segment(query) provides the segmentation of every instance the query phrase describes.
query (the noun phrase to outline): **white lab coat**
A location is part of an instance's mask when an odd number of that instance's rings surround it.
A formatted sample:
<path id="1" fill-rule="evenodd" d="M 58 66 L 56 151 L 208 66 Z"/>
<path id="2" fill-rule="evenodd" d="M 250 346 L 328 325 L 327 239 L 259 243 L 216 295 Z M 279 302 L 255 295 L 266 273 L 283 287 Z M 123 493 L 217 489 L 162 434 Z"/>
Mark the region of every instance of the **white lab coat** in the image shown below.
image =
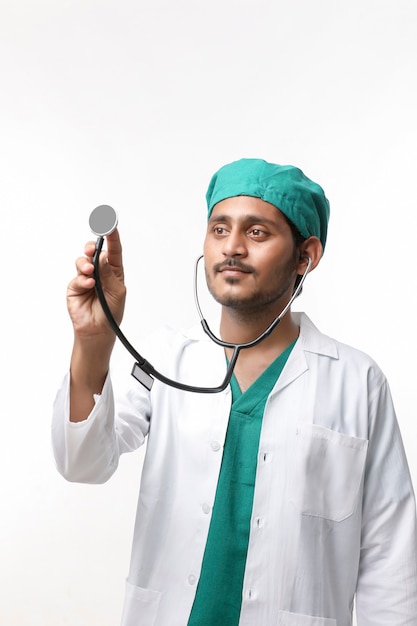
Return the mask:
<path id="1" fill-rule="evenodd" d="M 297 314 L 301 334 L 280 377 L 268 399 L 262 425 L 249 545 L 244 581 L 240 626 L 351 626 L 355 593 L 358 626 L 417 626 L 417 562 L 415 501 L 408 468 L 387 382 L 377 365 L 367 355 L 321 334 L 304 314 Z M 196 590 L 216 489 L 231 402 L 231 390 L 211 395 L 181 392 L 156 382 L 150 394 L 129 375 L 128 390 L 114 406 L 112 386 L 109 377 L 88 420 L 80 423 L 68 422 L 68 377 L 59 391 L 54 405 L 53 442 L 57 467 L 67 480 L 94 483 L 104 482 L 116 471 L 120 454 L 135 449 L 147 440 L 122 626 L 186 626 Z M 163 372 L 186 382 L 219 385 L 225 369 L 224 353 L 197 328 L 185 334 L 166 332 L 152 342 L 152 352 L 143 353 L 156 366 L 162 362 Z"/>

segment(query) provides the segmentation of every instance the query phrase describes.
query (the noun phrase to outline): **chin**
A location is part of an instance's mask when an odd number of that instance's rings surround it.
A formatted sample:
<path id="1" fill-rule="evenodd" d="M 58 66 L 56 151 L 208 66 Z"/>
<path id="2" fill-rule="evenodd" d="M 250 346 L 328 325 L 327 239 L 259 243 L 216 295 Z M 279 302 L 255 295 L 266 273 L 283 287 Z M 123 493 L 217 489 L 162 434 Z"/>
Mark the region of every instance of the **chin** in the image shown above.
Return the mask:
<path id="1" fill-rule="evenodd" d="M 221 294 L 221 295 L 211 292 L 211 294 L 217 303 L 227 308 L 238 311 L 246 311 L 261 310 L 264 306 L 259 296 L 253 296 L 245 298 L 230 294 Z"/>

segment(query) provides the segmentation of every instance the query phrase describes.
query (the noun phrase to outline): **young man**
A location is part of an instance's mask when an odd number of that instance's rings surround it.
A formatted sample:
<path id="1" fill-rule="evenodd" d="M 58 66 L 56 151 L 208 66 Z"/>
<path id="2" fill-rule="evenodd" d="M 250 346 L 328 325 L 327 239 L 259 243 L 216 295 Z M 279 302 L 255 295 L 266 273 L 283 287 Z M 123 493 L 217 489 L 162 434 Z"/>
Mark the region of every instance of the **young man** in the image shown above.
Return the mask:
<path id="1" fill-rule="evenodd" d="M 68 307 L 75 331 L 70 371 L 54 405 L 53 440 L 58 469 L 68 480 L 95 483 L 106 481 L 116 470 L 120 454 L 135 449 L 147 440 L 122 626 L 351 626 L 354 599 L 358 626 L 417 626 L 416 512 L 412 485 L 387 382 L 377 365 L 367 356 L 320 333 L 306 316 L 288 311 L 271 334 L 259 344 L 240 352 L 230 386 L 224 392 L 212 394 L 183 392 L 156 381 L 150 392 L 132 378 L 115 404 L 108 369 L 114 338 L 95 294 L 92 259 L 95 244 L 89 242 L 77 263 L 78 275 L 68 286 Z M 238 344 L 251 341 L 265 330 L 287 305 L 301 274 L 318 266 L 326 242 L 329 205 L 322 189 L 298 169 L 245 158 L 221 168 L 212 179 L 207 194 L 209 218 L 203 251 L 208 289 L 221 306 L 219 334 L 227 342 Z M 164 332 L 152 339 L 148 360 L 163 361 L 166 375 L 192 385 L 197 379 L 207 386 L 218 386 L 232 353 L 211 343 L 200 327 L 181 333 Z M 120 242 L 117 231 L 108 237 L 108 253 L 101 253 L 100 266 L 103 286 L 116 320 L 122 320 L 125 292 Z"/>

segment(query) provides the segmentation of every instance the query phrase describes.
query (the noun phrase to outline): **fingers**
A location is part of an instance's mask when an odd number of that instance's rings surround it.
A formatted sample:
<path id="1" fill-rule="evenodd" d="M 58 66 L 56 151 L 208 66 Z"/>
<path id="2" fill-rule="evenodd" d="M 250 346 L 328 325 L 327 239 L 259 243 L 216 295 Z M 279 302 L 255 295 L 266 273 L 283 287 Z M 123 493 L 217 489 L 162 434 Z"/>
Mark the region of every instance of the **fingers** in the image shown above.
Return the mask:
<path id="1" fill-rule="evenodd" d="M 79 257 L 76 261 L 77 276 L 73 278 L 68 286 L 70 292 L 80 294 L 85 292 L 94 288 L 95 284 L 94 273 L 94 266 L 89 260 L 84 257 Z"/>
<path id="2" fill-rule="evenodd" d="M 69 287 L 70 290 L 76 293 L 82 293 L 95 287 L 94 270 L 94 266 L 92 260 L 95 250 L 95 242 L 88 242 L 84 247 L 85 256 L 78 257 L 75 263 L 77 272 L 77 276 L 70 282 Z"/>
<path id="3" fill-rule="evenodd" d="M 118 277 L 123 278 L 123 272 L 122 249 L 119 233 L 117 229 L 107 236 L 106 237 L 106 245 L 107 251 L 104 251 L 100 256 L 100 265 L 103 266 L 103 264 L 108 262 L 112 270 Z M 96 242 L 90 240 L 85 246 L 84 253 L 91 263 L 95 253 L 96 247 Z"/>
<path id="4" fill-rule="evenodd" d="M 123 280 L 122 248 L 118 231 L 116 230 L 106 237 L 106 241 L 107 249 L 100 252 L 100 274 L 104 277 L 111 279 L 113 275 L 118 281 Z M 96 251 L 96 241 L 90 241 L 85 244 L 84 251 L 85 256 L 77 258 L 76 263 L 77 275 L 71 282 L 69 286 L 71 292 L 80 294 L 92 289 L 95 285 L 93 258 Z"/>
<path id="5" fill-rule="evenodd" d="M 94 266 L 90 257 L 87 258 L 83 256 L 84 257 L 79 257 L 76 261 L 76 265 L 77 273 L 79 274 L 92 275 L 94 271 Z"/>
<path id="6" fill-rule="evenodd" d="M 106 237 L 107 247 L 107 256 L 108 262 L 112 267 L 113 271 L 121 277 L 123 273 L 122 248 L 119 233 L 116 228 L 111 234 Z"/>
<path id="7" fill-rule="evenodd" d="M 84 248 L 84 253 L 87 258 L 91 260 L 92 260 L 93 257 L 95 252 L 96 246 L 96 242 L 92 241 L 88 241 L 90 242 L 87 242 Z"/>

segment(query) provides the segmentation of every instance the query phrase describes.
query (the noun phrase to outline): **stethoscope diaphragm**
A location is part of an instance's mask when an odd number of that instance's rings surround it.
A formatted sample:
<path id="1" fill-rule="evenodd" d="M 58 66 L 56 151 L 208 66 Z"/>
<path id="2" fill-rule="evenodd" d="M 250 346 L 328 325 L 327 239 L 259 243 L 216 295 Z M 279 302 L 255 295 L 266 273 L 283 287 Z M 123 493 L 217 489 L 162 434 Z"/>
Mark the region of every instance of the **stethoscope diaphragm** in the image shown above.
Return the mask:
<path id="1" fill-rule="evenodd" d="M 91 213 L 89 219 L 89 225 L 91 230 L 96 236 L 103 237 L 109 235 L 117 228 L 118 218 L 116 211 L 110 205 L 98 205 Z"/>

